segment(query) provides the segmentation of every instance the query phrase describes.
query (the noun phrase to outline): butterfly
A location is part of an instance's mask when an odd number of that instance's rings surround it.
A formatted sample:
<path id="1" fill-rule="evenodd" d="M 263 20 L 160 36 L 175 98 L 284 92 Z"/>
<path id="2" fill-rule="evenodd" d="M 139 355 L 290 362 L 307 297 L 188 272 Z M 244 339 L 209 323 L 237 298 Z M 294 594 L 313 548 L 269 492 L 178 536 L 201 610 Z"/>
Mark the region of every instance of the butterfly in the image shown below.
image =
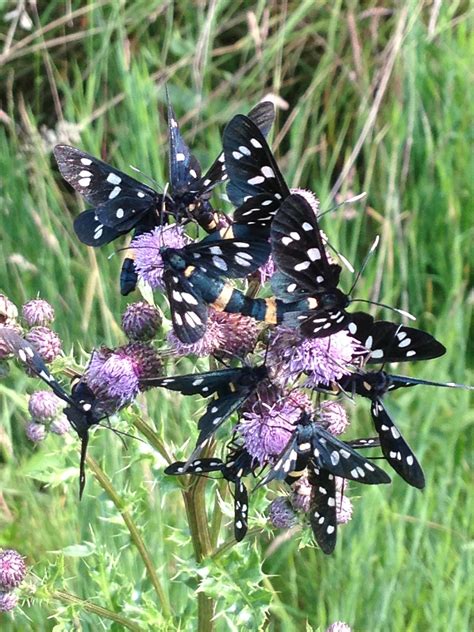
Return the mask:
<path id="1" fill-rule="evenodd" d="M 213 396 L 203 416 L 199 419 L 198 426 L 199 434 L 194 451 L 186 465 L 186 469 L 201 450 L 206 442 L 230 416 L 240 408 L 250 396 L 254 394 L 260 385 L 268 376 L 266 365 L 261 365 L 254 367 L 229 368 L 197 374 L 168 377 L 150 378 L 142 381 L 148 387 L 161 387 L 180 392 L 185 395 L 199 395 L 203 397 Z"/>
<path id="2" fill-rule="evenodd" d="M 0 338 L 10 351 L 37 377 L 47 384 L 52 390 L 56 396 L 67 403 L 64 412 L 72 427 L 76 432 L 81 441 L 79 489 L 79 498 L 82 498 L 85 482 L 85 461 L 89 437 L 89 429 L 93 426 L 98 424 L 108 416 L 104 405 L 82 379 L 75 383 L 69 395 L 50 373 L 42 358 L 32 345 L 11 328 L 0 328 Z"/>
<path id="3" fill-rule="evenodd" d="M 259 488 L 273 480 L 284 480 L 291 484 L 307 470 L 312 490 L 309 517 L 311 526 L 316 540 L 325 553 L 331 553 L 335 546 L 337 525 L 336 516 L 336 476 L 366 484 L 390 483 L 390 477 L 380 468 L 356 452 L 355 447 L 366 447 L 363 443 L 356 442 L 353 446 L 336 438 L 324 429 L 319 421 L 313 420 L 309 414 L 304 412 L 296 426 L 291 438 L 274 465 L 258 485 Z"/>
<path id="4" fill-rule="evenodd" d="M 255 240 L 246 241 L 233 239 L 223 240 L 211 240 L 205 239 L 199 242 L 187 245 L 181 249 L 163 248 L 160 252 L 164 267 L 163 279 L 170 304 L 173 328 L 178 338 L 185 343 L 193 343 L 200 339 L 205 332 L 208 315 L 208 305 L 222 311 L 227 304 L 233 289 L 222 281 L 222 277 L 231 278 L 243 278 L 258 269 L 268 258 L 271 245 L 265 240 Z"/>
<path id="5" fill-rule="evenodd" d="M 197 459 L 187 463 L 183 462 L 176 462 L 165 468 L 165 474 L 171 475 L 190 474 L 202 475 L 213 472 L 218 472 L 222 474 L 223 478 L 234 485 L 234 538 L 238 543 L 245 537 L 248 527 L 248 508 L 249 504 L 247 488 L 241 479 L 254 472 L 256 464 L 255 460 L 244 447 L 232 445 L 225 461 L 217 458 L 209 458 Z"/>
<path id="6" fill-rule="evenodd" d="M 453 383 L 442 383 L 403 376 L 389 374 L 382 370 L 377 371 L 363 371 L 341 378 L 337 384 L 343 391 L 360 395 L 371 400 L 371 414 L 374 426 L 379 436 L 382 452 L 388 462 L 397 473 L 410 485 L 420 489 L 425 488 L 425 478 L 421 467 L 412 450 L 391 418 L 383 404 L 382 399 L 386 393 L 401 388 L 419 385 L 426 385 L 453 388 L 464 388 L 472 391 L 472 387 Z"/>
<path id="7" fill-rule="evenodd" d="M 272 280 L 272 287 L 276 296 L 288 304 L 288 310 L 283 323 L 298 325 L 302 336 L 313 338 L 328 336 L 346 328 L 350 321 L 350 316 L 345 310 L 351 299 L 338 288 L 341 266 L 329 260 L 317 220 L 317 200 L 311 194 L 293 193 L 283 202 L 272 223 L 271 230 L 272 255 L 278 270 Z M 307 298 L 309 310 L 302 313 L 292 311 L 291 302 Z"/>

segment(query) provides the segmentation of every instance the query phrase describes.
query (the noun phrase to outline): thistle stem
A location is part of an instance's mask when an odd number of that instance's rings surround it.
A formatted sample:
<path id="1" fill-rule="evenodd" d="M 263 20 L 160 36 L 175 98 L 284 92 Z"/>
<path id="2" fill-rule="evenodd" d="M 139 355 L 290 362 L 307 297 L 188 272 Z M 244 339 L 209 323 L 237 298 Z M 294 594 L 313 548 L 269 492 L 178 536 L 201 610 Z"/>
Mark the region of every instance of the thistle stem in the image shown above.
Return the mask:
<path id="1" fill-rule="evenodd" d="M 162 586 L 155 569 L 151 558 L 137 527 L 130 514 L 126 509 L 123 501 L 114 489 L 110 480 L 105 474 L 96 461 L 91 456 L 86 457 L 88 467 L 92 470 L 99 483 L 109 496 L 120 513 L 129 531 L 132 540 L 142 558 L 150 580 L 154 588 L 162 607 L 164 616 L 170 619 L 171 615 L 171 608 L 166 594 Z"/>
<path id="2" fill-rule="evenodd" d="M 133 632 L 142 632 L 143 628 L 135 624 L 125 617 L 107 609 L 82 599 L 68 592 L 59 590 L 52 593 L 51 597 L 67 604 L 76 605 L 80 606 L 83 610 L 118 623 L 123 628 L 125 628 Z"/>

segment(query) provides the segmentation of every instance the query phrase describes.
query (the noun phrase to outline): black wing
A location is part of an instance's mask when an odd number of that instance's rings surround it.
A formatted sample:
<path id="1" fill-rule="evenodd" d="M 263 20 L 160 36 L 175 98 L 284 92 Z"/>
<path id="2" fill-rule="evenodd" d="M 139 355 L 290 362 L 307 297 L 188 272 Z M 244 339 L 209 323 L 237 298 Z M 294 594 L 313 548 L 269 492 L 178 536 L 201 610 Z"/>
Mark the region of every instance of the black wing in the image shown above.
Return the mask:
<path id="1" fill-rule="evenodd" d="M 178 122 L 168 97 L 168 120 L 169 142 L 169 167 L 171 187 L 173 192 L 179 191 L 187 188 L 190 183 L 198 178 L 197 162 L 191 155 L 189 148 L 182 138 Z"/>
<path id="2" fill-rule="evenodd" d="M 272 255 L 278 269 L 286 275 L 294 280 L 294 284 L 286 286 L 286 294 L 291 294 L 302 288 L 312 293 L 316 293 L 335 288 L 339 281 L 341 266 L 329 262 L 317 220 L 316 211 L 301 194 L 292 194 L 283 202 L 272 223 L 271 230 Z"/>
<path id="3" fill-rule="evenodd" d="M 182 274 L 177 273 L 172 270 L 165 270 L 163 276 L 171 311 L 171 315 L 174 331 L 179 339 L 186 344 L 190 344 L 195 342 L 203 336 L 205 331 L 208 317 L 208 308 L 199 295 L 196 294 L 189 282 Z"/>
<path id="4" fill-rule="evenodd" d="M 88 202 L 97 208 L 91 210 L 92 215 L 88 216 L 75 228 L 79 238 L 89 245 L 98 245 L 98 240 L 104 240 L 107 231 L 101 231 L 100 225 L 106 226 L 118 232 L 126 232 L 138 222 L 148 212 L 156 212 L 160 207 L 162 196 L 146 185 L 81 150 L 65 145 L 57 145 L 54 149 L 54 154 L 60 171 L 65 180 Z"/>
<path id="5" fill-rule="evenodd" d="M 209 194 L 215 186 L 227 180 L 228 176 L 226 169 L 225 158 L 224 153 L 221 153 L 207 171 L 203 177 L 193 183 L 190 187 L 190 192 L 195 193 L 201 197 Z M 275 115 L 275 110 L 272 102 L 260 102 L 249 112 L 248 116 L 258 127 L 264 136 L 267 136 L 272 126 Z"/>
<path id="6" fill-rule="evenodd" d="M 231 385 L 237 384 L 244 373 L 248 372 L 248 368 L 231 368 L 197 374 L 176 376 L 172 377 L 162 377 L 145 379 L 141 382 L 148 387 L 163 387 L 171 390 L 180 392 L 185 395 L 192 395 L 197 394 L 203 397 L 207 397 L 215 393 L 224 394 L 231 394 Z"/>
<path id="7" fill-rule="evenodd" d="M 234 536 L 236 541 L 239 542 L 244 539 L 248 529 L 248 493 L 246 487 L 241 478 L 237 478 L 234 482 L 235 486 L 234 497 Z"/>
<path id="8" fill-rule="evenodd" d="M 316 542 L 324 553 L 329 555 L 333 552 L 336 544 L 337 536 L 337 517 L 335 476 L 327 470 L 310 465 L 308 469 L 308 480 L 311 485 L 311 495 L 309 513 L 309 519 Z"/>
<path id="9" fill-rule="evenodd" d="M 185 246 L 180 252 L 189 264 L 202 268 L 206 273 L 219 278 L 223 277 L 230 278 L 243 278 L 254 272 L 266 262 L 270 253 L 270 244 L 264 239 L 255 239 L 247 240 L 231 239 L 215 240 L 212 235 L 198 243 Z"/>
<path id="10" fill-rule="evenodd" d="M 52 389 L 56 396 L 74 407 L 75 403 L 71 397 L 55 379 L 50 373 L 46 365 L 40 355 L 30 343 L 19 335 L 15 330 L 8 328 L 0 327 L 0 338 L 9 350 L 13 354 L 37 377 L 47 384 Z"/>
<path id="11" fill-rule="evenodd" d="M 311 431 L 312 454 L 311 458 L 317 466 L 326 469 L 337 476 L 366 484 L 378 484 L 391 482 L 389 476 L 380 468 L 358 453 L 349 445 L 333 436 L 319 424 L 315 423 L 310 425 Z M 306 438 L 304 432 L 299 447 Z"/>
<path id="12" fill-rule="evenodd" d="M 441 356 L 446 352 L 446 348 L 427 332 L 387 321 L 375 321 L 373 317 L 366 313 L 358 312 L 351 315 L 351 321 L 347 327 L 350 334 L 359 341 L 370 353 L 367 359 L 367 363 L 392 362 L 432 359 Z"/>
<path id="13" fill-rule="evenodd" d="M 340 308 L 333 311 L 321 310 L 310 311 L 296 318 L 300 321 L 300 332 L 304 337 L 313 338 L 324 337 L 332 335 L 345 328 L 350 320 L 350 315 Z"/>
<path id="14" fill-rule="evenodd" d="M 406 482 L 415 487 L 421 489 L 425 488 L 425 480 L 423 471 L 413 452 L 402 436 L 400 432 L 391 419 L 379 398 L 371 402 L 371 411 L 372 417 L 376 430 L 379 435 L 382 452 L 389 463 L 392 467 Z"/>
<path id="15" fill-rule="evenodd" d="M 197 440 L 195 449 L 189 460 L 193 460 L 196 454 L 200 452 L 206 442 L 222 425 L 234 412 L 238 410 L 254 390 L 255 386 L 243 386 L 234 393 L 213 399 L 209 404 L 204 414 L 200 419 L 198 423 L 199 436 Z"/>
<path id="16" fill-rule="evenodd" d="M 230 181 L 227 190 L 230 199 L 238 207 L 250 197 L 263 194 L 282 202 L 290 193 L 288 188 L 264 136 L 254 122 L 244 115 L 237 115 L 229 122 L 224 131 L 223 142 L 225 157 L 225 162 Z"/>
<path id="17" fill-rule="evenodd" d="M 199 475 L 214 472 L 222 472 L 224 465 L 223 460 L 216 458 L 205 458 L 201 459 L 197 459 L 188 464 L 182 461 L 175 462 L 166 467 L 164 471 L 165 475 L 172 475 L 195 474 Z"/>
<path id="18" fill-rule="evenodd" d="M 96 209 L 89 209 L 79 214 L 75 219 L 73 224 L 75 233 L 80 241 L 85 244 L 90 246 L 97 247 L 107 244 L 119 237 L 124 233 L 119 230 L 104 225 L 98 218 Z"/>

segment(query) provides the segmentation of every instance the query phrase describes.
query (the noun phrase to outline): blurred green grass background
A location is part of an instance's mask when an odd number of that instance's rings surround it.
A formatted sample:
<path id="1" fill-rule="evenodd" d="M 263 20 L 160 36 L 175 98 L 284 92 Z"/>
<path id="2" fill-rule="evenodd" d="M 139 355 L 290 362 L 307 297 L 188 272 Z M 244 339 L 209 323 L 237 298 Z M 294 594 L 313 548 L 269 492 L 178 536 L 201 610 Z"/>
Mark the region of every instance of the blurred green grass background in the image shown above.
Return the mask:
<path id="1" fill-rule="evenodd" d="M 108 259 L 115 245 L 94 252 L 76 241 L 71 221 L 84 205 L 59 178 L 50 151 L 55 141 L 72 143 L 124 170 L 132 164 L 164 185 L 167 175 L 164 87 L 166 81 L 186 139 L 206 166 L 219 151 L 221 129 L 234 113 L 246 111 L 268 92 L 279 96 L 290 107 L 278 110 L 273 146 L 289 184 L 314 189 L 327 209 L 334 199 L 366 191 L 366 201 L 326 215 L 323 227 L 333 244 L 359 266 L 376 233 L 382 242 L 361 280 L 357 294 L 408 309 L 419 317 L 418 323 L 448 346 L 447 356 L 423 365 L 399 369 L 427 379 L 470 382 L 467 348 L 472 302 L 468 279 L 472 257 L 473 178 L 472 127 L 472 4 L 414 0 L 405 3 L 288 1 L 181 1 L 82 2 L 53 0 L 43 3 L 4 2 L 0 8 L 0 289 L 19 305 L 38 294 L 55 305 L 58 329 L 68 352 L 121 343 L 120 314 L 127 302 L 118 292 L 119 255 Z M 418 388 L 386 398 L 399 425 L 424 465 L 428 488 L 421 494 L 394 477 L 390 488 L 356 490 L 354 520 L 341 531 L 335 555 L 329 558 L 290 539 L 268 552 L 272 537 L 268 531 L 239 545 L 207 588 L 217 593 L 217 630 L 257 629 L 263 620 L 270 630 L 317 630 L 338 619 L 349 622 L 356 632 L 469 630 L 473 589 L 472 417 L 467 392 Z M 76 495 L 77 442 L 51 437 L 36 451 L 23 438 L 27 393 L 38 385 L 17 370 L 0 383 L 0 545 L 21 549 L 41 579 L 68 578 L 68 591 L 135 619 L 145 629 L 168 629 L 153 614 L 153 595 L 118 515 L 89 472 L 85 498 L 79 505 Z M 175 629 L 194 630 L 196 578 L 180 571 L 180 560 L 192 558 L 177 483 L 162 476 L 163 462 L 141 444 L 128 441 L 128 450 L 107 432 L 95 432 L 90 452 L 103 466 L 136 518 L 175 610 Z M 0 617 L 2 630 L 72 630 L 122 629 L 81 610 L 60 610 L 59 602 L 35 600 L 13 619 Z M 152 393 L 140 401 L 142 413 L 152 418 L 165 439 L 180 450 L 195 425 L 195 405 L 183 399 L 178 408 L 167 394 Z M 370 433 L 367 401 L 354 411 L 354 434 Z M 262 525 L 263 496 L 255 494 L 250 523 Z M 266 579 L 259 583 L 258 562 L 263 556 Z M 7 14 L 25 5 L 28 18 Z"/>

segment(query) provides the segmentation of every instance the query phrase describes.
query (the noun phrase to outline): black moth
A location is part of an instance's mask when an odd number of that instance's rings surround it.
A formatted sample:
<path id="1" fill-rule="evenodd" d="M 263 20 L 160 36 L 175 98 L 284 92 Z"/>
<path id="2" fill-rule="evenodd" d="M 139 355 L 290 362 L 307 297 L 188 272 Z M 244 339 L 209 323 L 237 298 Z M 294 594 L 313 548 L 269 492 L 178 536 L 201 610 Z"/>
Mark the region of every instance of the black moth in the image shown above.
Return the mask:
<path id="1" fill-rule="evenodd" d="M 176 462 L 165 468 L 165 474 L 171 475 L 192 474 L 203 475 L 213 472 L 220 472 L 223 478 L 234 485 L 234 539 L 239 542 L 245 537 L 248 527 L 248 508 L 249 504 L 247 488 L 241 479 L 255 471 L 255 459 L 242 447 L 231 445 L 231 449 L 224 462 L 217 458 L 209 458 L 197 459 L 190 462 Z"/>
<path id="2" fill-rule="evenodd" d="M 289 442 L 273 467 L 258 485 L 259 487 L 275 479 L 284 480 L 291 485 L 307 470 L 312 490 L 309 514 L 309 520 L 316 540 L 324 553 L 329 554 L 334 550 L 337 535 L 336 476 L 366 484 L 390 483 L 390 477 L 380 468 L 356 452 L 355 447 L 371 447 L 378 444 L 373 439 L 359 440 L 352 443 L 340 441 L 324 429 L 319 421 L 313 420 L 307 413 L 303 413 Z"/>
<path id="3" fill-rule="evenodd" d="M 224 130 L 223 141 L 225 159 L 229 181 L 227 192 L 230 199 L 237 207 L 232 218 L 235 223 L 244 223 L 254 229 L 259 230 L 268 236 L 270 225 L 275 214 L 284 200 L 289 196 L 290 192 L 267 143 L 264 136 L 254 122 L 248 117 L 241 115 L 237 115 L 229 123 Z"/>
<path id="4" fill-rule="evenodd" d="M 382 403 L 382 397 L 386 392 L 399 388 L 423 383 L 442 386 L 458 386 L 451 384 L 440 384 L 399 376 L 393 376 L 381 371 L 361 371 L 343 378 L 337 383 L 342 390 L 363 396 L 371 400 L 371 413 L 374 425 L 379 435 L 383 454 L 395 471 L 409 484 L 420 489 L 426 485 L 422 469 L 413 452 L 390 417 Z M 375 321 L 369 314 L 356 313 L 350 316 L 352 321 L 348 326 L 349 333 L 361 342 L 368 351 L 366 363 L 394 362 L 431 359 L 444 355 L 446 348 L 429 334 L 421 330 L 392 323 L 388 321 Z"/>
<path id="5" fill-rule="evenodd" d="M 267 241 L 257 239 L 249 241 L 232 239 L 218 240 L 207 239 L 188 245 L 181 249 L 163 248 L 161 254 L 164 266 L 163 278 L 169 299 L 174 332 L 183 343 L 192 343 L 200 339 L 205 332 L 208 315 L 208 305 L 205 299 L 205 295 L 214 296 L 213 286 L 219 287 L 223 284 L 218 282 L 222 277 L 231 278 L 243 278 L 255 271 L 268 259 L 270 247 Z M 198 274 L 200 280 L 199 289 L 194 285 Z"/>
<path id="6" fill-rule="evenodd" d="M 107 415 L 101 403 L 84 381 L 78 381 L 72 388 L 71 394 L 68 394 L 50 373 L 41 357 L 31 344 L 21 337 L 14 330 L 7 328 L 0 328 L 0 337 L 10 351 L 37 377 L 44 381 L 53 391 L 55 395 L 67 403 L 64 413 L 81 441 L 79 492 L 79 497 L 82 498 L 85 482 L 85 459 L 87 451 L 89 436 L 89 429 L 93 426 L 99 424 Z"/>
<path id="7" fill-rule="evenodd" d="M 425 485 L 425 479 L 423 471 L 412 450 L 391 418 L 383 404 L 382 399 L 386 393 L 400 388 L 424 385 L 452 388 L 464 388 L 472 391 L 472 387 L 451 383 L 441 383 L 403 376 L 392 375 L 381 370 L 363 372 L 342 378 L 338 383 L 341 389 L 347 392 L 357 394 L 370 399 L 371 403 L 371 414 L 375 429 L 379 435 L 381 449 L 386 459 L 395 471 L 408 483 L 416 488 L 423 489 Z"/>
<path id="8" fill-rule="evenodd" d="M 203 397 L 213 396 L 203 416 L 199 419 L 198 426 L 199 434 L 195 449 L 186 464 L 183 471 L 187 471 L 188 467 L 207 441 L 233 413 L 237 411 L 267 377 L 267 370 L 265 365 L 254 367 L 231 368 L 196 374 L 143 380 L 143 384 L 149 387 L 157 386 L 180 392 L 185 395 L 192 395 L 197 394 Z"/>
<path id="9" fill-rule="evenodd" d="M 345 310 L 351 300 L 338 287 L 341 266 L 329 260 L 317 220 L 317 200 L 310 194 L 311 202 L 301 193 L 289 195 L 272 221 L 271 232 L 272 254 L 278 271 L 271 280 L 276 297 L 288 303 L 307 298 L 309 310 L 303 313 L 289 311 L 285 316 L 284 322 L 299 326 L 302 335 L 313 338 L 328 336 L 346 328 L 351 319 Z"/>

